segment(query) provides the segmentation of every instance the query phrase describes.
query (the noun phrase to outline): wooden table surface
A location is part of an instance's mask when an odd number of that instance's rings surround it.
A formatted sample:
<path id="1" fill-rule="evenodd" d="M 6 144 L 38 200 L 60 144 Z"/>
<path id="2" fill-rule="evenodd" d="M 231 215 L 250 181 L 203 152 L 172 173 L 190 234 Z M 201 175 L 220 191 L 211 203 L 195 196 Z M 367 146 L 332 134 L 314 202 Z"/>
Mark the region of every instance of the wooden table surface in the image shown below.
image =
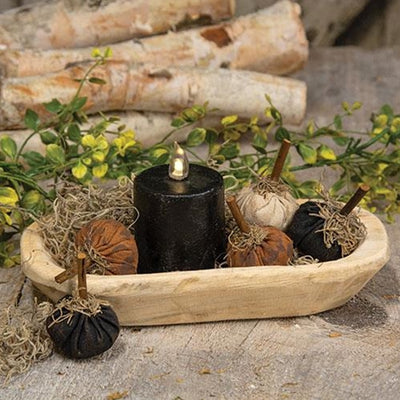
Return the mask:
<path id="1" fill-rule="evenodd" d="M 391 260 L 366 286 L 360 293 L 340 308 L 309 317 L 267 320 L 256 320 L 140 328 L 124 328 L 112 350 L 93 360 L 79 361 L 66 360 L 57 354 L 33 366 L 29 372 L 12 380 L 8 386 L 0 389 L 0 400 L 26 399 L 30 400 L 73 399 L 92 400 L 124 398 L 142 400 L 253 399 L 307 399 L 338 400 L 363 399 L 396 400 L 400 398 L 400 248 L 400 217 L 395 224 L 385 225 L 391 242 L 392 254 Z M 328 48 L 311 50 L 309 64 L 296 76 L 308 82 L 308 117 L 323 122 L 331 120 L 343 101 L 362 101 L 365 107 L 355 118 L 353 124 L 358 128 L 368 127 L 368 116 L 386 102 L 400 110 L 400 49 L 391 48 L 368 52 L 355 48 Z M 31 285 L 18 268 L 0 270 L 0 307 L 4 308 L 20 297 L 20 307 L 29 307 L 33 298 Z"/>

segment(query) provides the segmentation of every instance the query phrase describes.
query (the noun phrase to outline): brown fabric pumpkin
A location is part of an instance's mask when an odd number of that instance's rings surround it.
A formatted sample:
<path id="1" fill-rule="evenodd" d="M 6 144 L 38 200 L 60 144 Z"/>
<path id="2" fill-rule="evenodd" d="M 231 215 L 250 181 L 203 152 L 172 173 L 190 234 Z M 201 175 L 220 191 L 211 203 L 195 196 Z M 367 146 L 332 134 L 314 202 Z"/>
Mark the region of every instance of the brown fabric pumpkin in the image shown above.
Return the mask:
<path id="1" fill-rule="evenodd" d="M 229 267 L 244 267 L 270 265 L 287 265 L 293 254 L 293 242 L 285 233 L 276 228 L 271 226 L 259 227 L 265 231 L 267 237 L 258 245 L 253 245 L 239 250 L 230 243 L 228 244 L 227 255 L 227 262 Z"/>
<path id="2" fill-rule="evenodd" d="M 133 274 L 137 273 L 138 255 L 138 251 L 135 239 L 129 230 L 121 223 L 112 219 L 98 219 L 90 222 L 79 230 L 76 236 L 75 242 L 77 247 L 88 252 L 88 255 L 95 261 L 96 257 L 100 257 L 105 263 L 105 274 L 109 275 L 114 274 L 114 275 Z"/>

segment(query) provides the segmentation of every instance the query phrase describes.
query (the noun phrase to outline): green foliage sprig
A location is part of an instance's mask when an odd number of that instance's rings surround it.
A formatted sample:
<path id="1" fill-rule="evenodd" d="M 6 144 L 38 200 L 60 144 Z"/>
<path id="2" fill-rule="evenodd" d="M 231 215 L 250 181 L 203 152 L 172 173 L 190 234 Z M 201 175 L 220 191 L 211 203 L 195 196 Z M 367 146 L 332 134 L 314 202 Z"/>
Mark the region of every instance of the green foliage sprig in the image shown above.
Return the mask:
<path id="1" fill-rule="evenodd" d="M 55 196 L 55 186 L 60 179 L 77 182 L 83 185 L 96 181 L 130 176 L 154 165 L 167 163 L 173 148 L 170 141 L 178 130 L 190 128 L 183 146 L 196 162 L 218 169 L 224 177 L 227 189 L 237 190 L 272 170 L 276 154 L 276 145 L 270 144 L 271 138 L 278 142 L 289 138 L 298 155 L 297 161 L 292 157 L 288 157 L 281 176 L 297 197 L 317 197 L 320 186 L 319 179 L 303 181 L 300 172 L 307 169 L 328 168 L 335 170 L 337 179 L 329 189 L 331 195 L 347 198 L 361 182 L 367 184 L 372 188 L 361 204 L 374 212 L 378 206 L 385 212 L 389 220 L 393 220 L 393 215 L 400 212 L 399 198 L 400 188 L 400 117 L 387 104 L 371 117 L 371 129 L 367 132 L 348 131 L 344 128 L 345 120 L 361 107 L 360 103 L 342 104 L 342 112 L 334 116 L 331 124 L 319 127 L 311 120 L 303 131 L 295 132 L 285 127 L 282 116 L 266 95 L 265 116 L 271 121 L 264 125 L 255 117 L 243 122 L 235 115 L 223 116 L 218 127 L 204 127 L 199 123 L 214 110 L 208 110 L 208 104 L 194 106 L 184 110 L 171 121 L 172 128 L 158 144 L 145 148 L 136 140 L 134 131 L 120 124 L 119 119 L 101 114 L 100 122 L 89 124 L 84 109 L 87 99 L 81 96 L 82 86 L 92 84 L 101 85 L 106 83 L 94 75 L 96 67 L 105 63 L 112 54 L 109 48 L 103 53 L 96 49 L 92 53 L 94 60 L 82 78 L 78 79 L 79 84 L 76 94 L 69 103 L 63 104 L 55 98 L 44 106 L 53 117 L 43 124 L 35 112 L 28 109 L 25 115 L 25 124 L 32 132 L 19 148 L 10 136 L 4 135 L 0 137 L 0 264 L 8 268 L 20 262 L 12 239 L 37 217 L 46 212 Z M 36 135 L 45 147 L 44 153 L 26 149 L 29 142 Z"/>

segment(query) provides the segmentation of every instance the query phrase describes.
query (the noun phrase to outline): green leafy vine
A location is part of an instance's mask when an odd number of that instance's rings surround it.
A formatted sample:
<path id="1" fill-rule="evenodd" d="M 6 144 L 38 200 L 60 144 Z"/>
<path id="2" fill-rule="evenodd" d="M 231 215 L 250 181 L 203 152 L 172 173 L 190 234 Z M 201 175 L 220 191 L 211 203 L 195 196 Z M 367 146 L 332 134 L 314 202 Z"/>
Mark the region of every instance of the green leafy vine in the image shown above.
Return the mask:
<path id="1" fill-rule="evenodd" d="M 106 62 L 111 55 L 110 48 L 103 53 L 96 49 L 93 52 L 93 62 L 79 82 L 77 92 L 69 103 L 63 104 L 55 99 L 45 105 L 46 110 L 53 115 L 49 122 L 42 123 L 37 113 L 28 109 L 25 115 L 25 124 L 32 132 L 19 147 L 10 136 L 0 135 L 0 265 L 10 267 L 20 262 L 14 239 L 36 217 L 46 212 L 55 196 L 55 186 L 59 180 L 78 182 L 83 185 L 104 180 L 113 180 L 139 173 L 146 168 L 167 162 L 173 149 L 171 141 L 178 130 L 190 128 L 183 146 L 195 162 L 220 170 L 228 190 L 237 190 L 271 171 L 276 155 L 277 143 L 285 139 L 290 140 L 297 154 L 287 158 L 281 177 L 291 188 L 296 197 L 317 197 L 320 186 L 319 179 L 301 180 L 303 170 L 333 169 L 337 178 L 329 189 L 331 195 L 346 200 L 362 182 L 372 187 L 361 205 L 373 211 L 380 210 L 385 212 L 388 220 L 392 222 L 394 214 L 400 213 L 400 117 L 387 104 L 371 117 L 371 129 L 367 132 L 345 130 L 345 121 L 361 107 L 361 103 L 342 104 L 342 112 L 334 116 L 332 122 L 325 126 L 318 126 L 311 120 L 302 131 L 294 131 L 285 127 L 282 116 L 266 95 L 265 115 L 271 122 L 264 124 L 254 117 L 246 121 L 240 120 L 235 114 L 221 118 L 219 126 L 204 127 L 199 123 L 214 111 L 208 109 L 208 104 L 194 106 L 184 110 L 171 121 L 171 129 L 160 142 L 145 149 L 136 139 L 134 131 L 122 125 L 119 119 L 101 114 L 98 122 L 90 124 L 84 110 L 87 99 L 81 95 L 83 85 L 101 85 L 106 83 L 94 75 L 96 67 Z M 39 137 L 45 152 L 30 150 L 28 144 L 35 137 Z"/>

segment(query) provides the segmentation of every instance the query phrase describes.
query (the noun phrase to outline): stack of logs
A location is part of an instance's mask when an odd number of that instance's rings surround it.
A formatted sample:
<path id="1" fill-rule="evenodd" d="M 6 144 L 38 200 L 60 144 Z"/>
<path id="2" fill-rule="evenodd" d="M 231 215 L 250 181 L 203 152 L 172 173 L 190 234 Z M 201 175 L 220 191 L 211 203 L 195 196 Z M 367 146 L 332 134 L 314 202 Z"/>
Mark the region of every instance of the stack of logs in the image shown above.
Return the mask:
<path id="1" fill-rule="evenodd" d="M 50 2 L 40 2 L 0 14 L 0 132 L 14 130 L 13 137 L 18 141 L 26 137 L 23 120 L 26 109 L 31 108 L 39 114 L 41 122 L 50 117 L 42 104 L 56 98 L 62 102 L 70 102 L 78 87 L 77 79 L 81 78 L 87 69 L 93 47 L 110 46 L 113 53 L 112 60 L 95 70 L 95 76 L 106 81 L 105 85 L 85 85 L 82 94 L 88 98 L 85 110 L 90 115 L 99 111 L 110 112 L 120 117 L 122 122 L 137 132 L 137 137 L 145 145 L 153 143 L 170 130 L 172 114 L 192 105 L 208 102 L 218 116 L 235 114 L 245 118 L 256 116 L 261 120 L 265 119 L 264 110 L 267 105 L 265 94 L 270 96 L 274 105 L 280 110 L 286 123 L 299 124 L 304 117 L 306 104 L 306 87 L 304 82 L 278 75 L 287 75 L 301 68 L 308 58 L 308 45 L 300 15 L 299 5 L 288 0 L 281 0 L 272 6 L 251 14 L 233 19 L 235 0 L 177 0 L 172 3 L 164 0 L 57 0 Z"/>

